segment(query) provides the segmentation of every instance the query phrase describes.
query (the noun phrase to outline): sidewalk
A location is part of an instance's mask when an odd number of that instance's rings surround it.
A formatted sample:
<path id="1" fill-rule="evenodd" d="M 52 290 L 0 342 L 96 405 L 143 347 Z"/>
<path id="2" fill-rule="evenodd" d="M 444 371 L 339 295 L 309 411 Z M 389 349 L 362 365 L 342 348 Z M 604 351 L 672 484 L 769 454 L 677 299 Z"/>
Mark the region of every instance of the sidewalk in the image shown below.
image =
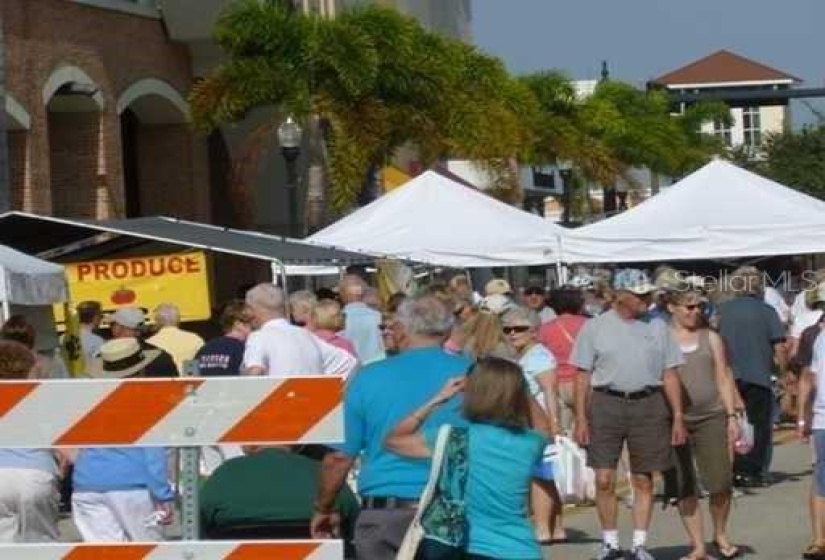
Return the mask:
<path id="1" fill-rule="evenodd" d="M 730 538 L 746 552 L 745 557 L 769 560 L 797 560 L 810 538 L 810 524 L 807 512 L 807 497 L 811 476 L 811 454 L 809 448 L 792 439 L 788 432 L 779 435 L 778 440 L 787 442 L 776 447 L 773 463 L 773 473 L 778 482 L 769 488 L 753 490 L 735 500 L 731 515 Z M 599 544 L 600 534 L 594 508 L 583 508 L 571 511 L 565 520 L 572 543 L 545 548 L 545 558 L 556 560 L 585 560 L 593 558 Z M 650 550 L 658 560 L 677 560 L 689 552 L 685 533 L 676 510 L 672 508 L 662 511 L 661 504 L 657 504 L 651 530 Z M 632 533 L 630 510 L 620 505 L 620 531 L 622 547 L 627 547 Z M 715 554 L 716 550 L 709 550 L 709 554 Z M 706 500 L 702 506 L 707 511 Z"/>
<path id="2" fill-rule="evenodd" d="M 735 500 L 731 516 L 730 536 L 747 553 L 744 557 L 768 560 L 798 560 L 810 537 L 810 525 L 807 513 L 807 495 L 811 477 L 811 454 L 809 448 L 795 441 L 789 432 L 783 432 L 777 439 L 785 442 L 775 448 L 773 471 L 778 482 L 769 488 L 753 490 Z M 594 558 L 599 542 L 600 534 L 594 508 L 567 510 L 566 525 L 573 543 L 545 548 L 545 558 L 556 560 L 587 560 Z M 655 509 L 650 543 L 651 551 L 658 560 L 678 560 L 690 550 L 686 545 L 686 537 L 676 510 L 672 507 L 662 512 L 660 503 Z M 630 510 L 620 505 L 620 524 L 622 545 L 627 547 L 632 532 Z M 71 520 L 66 518 L 59 524 L 64 541 L 75 542 L 79 539 Z M 174 539 L 179 533 L 179 527 L 170 527 L 169 536 Z M 706 512 L 706 501 L 702 504 Z"/>

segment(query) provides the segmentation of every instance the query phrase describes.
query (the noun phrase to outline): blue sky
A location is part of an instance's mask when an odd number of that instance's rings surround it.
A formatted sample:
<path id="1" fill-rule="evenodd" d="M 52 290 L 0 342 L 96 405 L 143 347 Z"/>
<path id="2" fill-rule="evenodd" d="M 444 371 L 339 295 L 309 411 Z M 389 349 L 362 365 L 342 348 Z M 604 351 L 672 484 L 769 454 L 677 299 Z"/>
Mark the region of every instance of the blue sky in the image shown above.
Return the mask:
<path id="1" fill-rule="evenodd" d="M 514 73 L 522 73 L 544 69 L 561 69 L 574 79 L 597 79 L 602 60 L 608 60 L 614 78 L 640 85 L 650 79 L 723 48 L 754 59 L 804 79 L 806 87 L 825 87 L 825 0 L 691 0 L 687 2 L 672 0 L 473 0 L 473 40 L 484 50 L 503 59 Z M 806 120 L 804 108 L 794 106 L 796 119 Z"/>

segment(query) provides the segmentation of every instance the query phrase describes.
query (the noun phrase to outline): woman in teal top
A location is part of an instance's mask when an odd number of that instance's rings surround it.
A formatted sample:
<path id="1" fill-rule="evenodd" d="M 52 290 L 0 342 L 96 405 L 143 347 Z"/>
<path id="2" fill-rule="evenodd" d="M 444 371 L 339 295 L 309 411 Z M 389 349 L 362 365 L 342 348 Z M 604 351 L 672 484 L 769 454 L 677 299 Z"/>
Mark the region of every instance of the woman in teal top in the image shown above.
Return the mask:
<path id="1" fill-rule="evenodd" d="M 469 533 L 468 556 L 471 560 L 538 560 L 542 558 L 540 546 L 536 540 L 529 516 L 528 498 L 533 468 L 542 455 L 547 440 L 531 428 L 531 401 L 520 365 L 508 360 L 491 357 L 481 359 L 472 366 L 466 378 L 454 378 L 430 401 L 400 423 L 390 434 L 385 443 L 387 448 L 403 456 L 421 458 L 431 457 L 439 428 L 425 432 L 419 431 L 423 421 L 438 407 L 459 392 L 464 391 L 464 416 L 469 424 L 468 478 L 465 497 Z"/>

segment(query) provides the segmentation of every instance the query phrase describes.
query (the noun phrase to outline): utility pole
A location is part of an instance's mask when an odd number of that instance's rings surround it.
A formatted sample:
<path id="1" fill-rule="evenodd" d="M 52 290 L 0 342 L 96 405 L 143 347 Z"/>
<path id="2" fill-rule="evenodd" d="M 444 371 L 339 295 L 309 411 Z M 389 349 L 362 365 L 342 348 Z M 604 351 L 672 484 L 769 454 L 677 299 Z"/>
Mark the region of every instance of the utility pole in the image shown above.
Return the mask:
<path id="1" fill-rule="evenodd" d="M 8 148 L 6 102 L 6 65 L 5 60 L 6 54 L 4 34 L 2 19 L 0 16 L 0 213 L 9 211 L 11 209 L 9 161 Z"/>

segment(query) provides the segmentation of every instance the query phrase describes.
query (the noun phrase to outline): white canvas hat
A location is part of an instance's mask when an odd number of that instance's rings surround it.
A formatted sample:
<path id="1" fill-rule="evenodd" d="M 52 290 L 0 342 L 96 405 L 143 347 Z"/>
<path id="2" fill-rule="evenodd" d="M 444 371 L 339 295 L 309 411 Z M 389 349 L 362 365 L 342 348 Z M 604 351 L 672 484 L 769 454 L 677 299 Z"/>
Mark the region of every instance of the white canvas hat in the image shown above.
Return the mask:
<path id="1" fill-rule="evenodd" d="M 144 350 L 136 338 L 119 338 L 106 342 L 99 350 L 98 358 L 91 363 L 87 369 L 89 377 L 103 379 L 113 379 L 129 377 L 140 373 L 146 366 L 157 358 L 162 352 L 158 349 L 152 349 Z"/>

